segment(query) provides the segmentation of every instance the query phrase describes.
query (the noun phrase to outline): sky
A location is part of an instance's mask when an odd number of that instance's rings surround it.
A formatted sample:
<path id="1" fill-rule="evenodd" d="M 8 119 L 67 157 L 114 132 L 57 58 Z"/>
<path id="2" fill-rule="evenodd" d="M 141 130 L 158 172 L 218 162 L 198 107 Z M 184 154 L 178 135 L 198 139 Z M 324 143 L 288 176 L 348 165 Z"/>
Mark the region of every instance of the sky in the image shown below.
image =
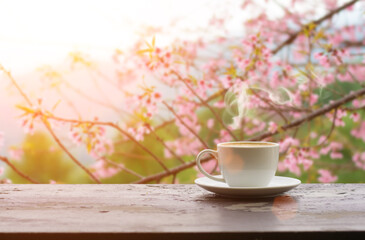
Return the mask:
<path id="1" fill-rule="evenodd" d="M 205 25 L 212 13 L 210 6 L 214 8 L 219 2 L 203 0 L 196 1 L 192 0 L 178 1 L 161 0 L 149 1 L 144 0 L 134 1 L 95 1 L 71 1 L 67 0 L 59 1 L 34 0 L 30 1 L 0 1 L 0 62 L 17 74 L 31 71 L 39 65 L 45 64 L 60 63 L 70 51 L 85 51 L 100 59 L 110 57 L 112 51 L 116 48 L 129 48 L 138 36 L 141 26 L 148 25 L 159 27 L 165 27 L 173 21 L 184 24 L 178 28 L 193 26 L 197 27 Z M 240 1 L 227 1 L 224 3 L 237 5 Z M 166 41 L 166 37 L 159 42 Z"/>

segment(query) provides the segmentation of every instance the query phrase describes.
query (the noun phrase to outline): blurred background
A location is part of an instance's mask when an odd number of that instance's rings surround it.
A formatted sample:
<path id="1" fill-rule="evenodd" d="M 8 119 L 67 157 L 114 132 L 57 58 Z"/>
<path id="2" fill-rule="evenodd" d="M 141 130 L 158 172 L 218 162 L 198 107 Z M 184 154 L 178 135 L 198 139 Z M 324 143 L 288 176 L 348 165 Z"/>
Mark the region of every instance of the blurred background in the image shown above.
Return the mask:
<path id="1" fill-rule="evenodd" d="M 139 68 L 135 61 L 137 51 L 156 43 L 160 49 L 168 48 L 178 42 L 186 48 L 205 45 L 194 58 L 198 66 L 206 65 L 212 59 L 228 59 L 233 57 L 226 53 L 256 31 L 255 27 L 246 23 L 264 13 L 266 21 L 278 22 L 279 26 L 273 26 L 273 34 L 282 35 L 274 39 L 273 47 L 285 40 L 289 30 L 298 31 L 297 20 L 303 22 L 303 26 L 349 1 L 273 1 L 258 0 L 249 8 L 250 1 L 227 0 L 223 1 L 190 0 L 182 1 L 156 0 L 118 1 L 105 0 L 81 1 L 16 1 L 0 1 L 0 63 L 12 76 L 23 91 L 35 102 L 41 99 L 44 109 L 54 109 L 53 113 L 57 116 L 68 119 L 93 120 L 108 122 L 117 122 L 125 129 L 138 124 L 129 111 L 131 106 L 125 98 L 130 94 L 138 94 L 141 85 L 151 86 L 167 100 L 174 100 L 178 94 L 145 69 Z M 91 183 L 90 177 L 72 161 L 42 124 L 36 125 L 34 132 L 29 133 L 22 125 L 22 112 L 17 106 L 27 103 L 5 73 L 0 78 L 0 131 L 3 136 L 3 144 L 0 143 L 0 155 L 6 156 L 16 166 L 26 174 L 43 183 Z M 59 138 L 74 156 L 100 178 L 103 183 L 124 183 L 138 181 L 138 175 L 145 177 L 161 172 L 163 168 L 148 154 L 132 141 L 120 136 L 115 129 L 106 128 L 106 137 L 112 140 L 113 152 L 109 154 L 108 160 L 116 163 L 123 168 L 132 169 L 137 175 L 131 174 L 122 169 L 108 168 L 99 158 L 92 155 L 88 146 L 75 144 L 71 136 L 73 128 L 61 122 L 53 125 Z M 354 150 L 345 146 L 340 150 L 342 157 L 334 161 L 331 156 L 325 154 L 315 161 L 315 171 L 304 169 L 300 175 L 287 168 L 278 174 L 300 178 L 306 182 L 318 182 L 318 169 L 329 168 L 337 175 L 336 182 L 365 182 L 365 174 L 363 169 L 355 166 L 353 159 Z M 363 54 L 364 6 L 358 3 L 350 12 L 342 11 L 331 20 L 331 27 L 324 28 L 330 32 L 348 26 L 360 26 L 355 37 L 358 41 L 356 61 L 362 62 Z M 356 152 L 364 152 L 364 142 L 349 133 L 360 124 L 352 122 L 349 114 L 343 120 L 347 125 L 334 131 L 332 140 L 356 146 Z M 167 156 L 165 146 L 156 144 L 155 135 L 146 133 L 141 141 L 149 149 L 164 160 L 167 168 L 174 168 L 182 164 L 178 160 Z M 175 175 L 150 181 L 168 183 L 191 183 L 199 174 L 193 166 Z M 156 131 L 166 142 L 180 137 L 179 126 L 173 125 Z M 3 172 L 0 178 L 8 179 L 15 183 L 29 183 L 2 162 Z M 203 128 L 197 131 L 208 143 L 209 147 L 214 147 L 216 138 L 222 140 L 219 128 L 212 136 L 202 123 Z M 164 109 L 150 124 L 156 127 L 174 117 L 172 113 Z M 207 122 L 213 115 L 205 108 L 195 111 L 201 122 Z M 179 153 L 183 162 L 194 161 L 195 150 L 190 153 Z M 280 22 L 289 15 L 294 15 L 280 34 Z M 360 87 L 346 83 L 341 88 L 346 89 L 347 93 Z M 278 59 L 282 59 L 292 51 L 288 49 L 278 52 Z M 202 76 L 198 69 L 186 71 L 191 75 Z M 300 130 L 295 138 L 304 139 L 306 130 Z M 228 61 L 221 66 L 225 73 L 232 63 Z M 312 129 L 313 140 L 322 127 L 318 124 L 318 129 Z M 212 162 L 205 167 L 217 170 Z M 284 136 L 270 140 L 283 141 Z M 222 108 L 217 108 L 217 112 L 221 114 Z M 214 92 L 208 90 L 208 97 Z"/>

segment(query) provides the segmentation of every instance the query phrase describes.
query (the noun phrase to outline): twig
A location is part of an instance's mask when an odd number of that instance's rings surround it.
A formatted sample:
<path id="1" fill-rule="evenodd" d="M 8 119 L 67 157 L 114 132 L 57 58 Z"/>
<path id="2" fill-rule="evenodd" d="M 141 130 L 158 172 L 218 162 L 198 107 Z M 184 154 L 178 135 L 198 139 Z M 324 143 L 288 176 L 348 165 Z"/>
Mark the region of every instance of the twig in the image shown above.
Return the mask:
<path id="1" fill-rule="evenodd" d="M 271 110 L 275 111 L 284 121 L 286 123 L 290 122 L 288 120 L 282 112 L 278 110 L 278 108 L 272 104 L 270 99 L 265 98 L 259 95 L 255 90 L 256 89 L 252 89 L 252 93 L 261 100 L 265 102 L 267 105 L 271 106 L 271 107 L 270 111 Z"/>
<path id="2" fill-rule="evenodd" d="M 353 0 L 351 1 L 332 11 L 331 11 L 322 17 L 312 22 L 316 25 L 320 24 L 322 22 L 327 19 L 331 18 L 334 15 L 352 5 L 358 1 L 359 0 Z M 291 44 L 300 34 L 302 31 L 302 29 L 299 30 L 291 35 L 283 42 L 276 48 L 273 50 L 272 51 L 273 54 L 275 54 L 281 50 L 281 49 L 287 45 Z"/>
<path id="3" fill-rule="evenodd" d="M 173 184 L 175 184 L 176 180 L 177 174 L 173 174 L 172 183 Z"/>
<path id="4" fill-rule="evenodd" d="M 155 127 L 156 130 L 163 128 L 169 125 L 174 123 L 175 121 L 173 118 L 172 120 L 166 121 Z"/>
<path id="5" fill-rule="evenodd" d="M 182 163 L 185 163 L 185 161 L 170 148 L 157 134 L 147 123 L 146 126 L 149 130 L 162 145 L 176 158 Z"/>
<path id="6" fill-rule="evenodd" d="M 161 166 L 165 171 L 169 171 L 169 170 L 163 162 L 152 152 L 146 147 L 138 141 L 132 136 L 127 132 L 119 127 L 118 125 L 111 122 L 90 121 L 77 120 L 71 119 L 67 119 L 54 116 L 47 116 L 47 118 L 59 121 L 71 123 L 82 124 L 99 125 L 108 126 L 113 128 L 117 130 L 122 134 L 126 136 L 127 138 L 131 140 L 139 146 L 156 160 Z"/>
<path id="7" fill-rule="evenodd" d="M 218 122 L 222 125 L 224 129 L 226 129 L 233 139 L 237 141 L 238 140 L 236 136 L 233 133 L 224 123 L 221 118 L 209 104 L 199 96 L 199 94 L 190 86 L 188 82 L 190 80 L 181 78 L 179 74 L 175 73 L 175 75 L 177 75 L 181 82 L 183 82 L 186 87 L 198 98 L 200 102 L 210 110 Z"/>
<path id="8" fill-rule="evenodd" d="M 18 169 L 17 168 L 17 167 L 10 162 L 6 157 L 0 156 L 0 160 L 7 164 L 8 166 L 12 168 L 12 170 L 16 172 L 18 175 L 32 183 L 37 184 L 39 184 L 39 182 L 26 175 Z"/>
<path id="9" fill-rule="evenodd" d="M 178 116 L 176 112 L 175 112 L 173 108 L 164 101 L 161 102 L 170 110 L 170 111 L 190 132 L 201 142 L 204 147 L 209 148 L 209 147 L 199 135 L 184 122 L 179 115 Z"/>
<path id="10" fill-rule="evenodd" d="M 85 93 L 76 87 L 70 84 L 67 80 L 62 78 L 62 80 L 66 87 L 67 87 L 73 91 L 77 94 L 86 99 L 90 101 L 105 107 L 110 109 L 118 113 L 123 110 L 118 108 L 111 103 L 107 103 L 90 96 Z"/>
<path id="11" fill-rule="evenodd" d="M 312 147 L 318 147 L 324 144 L 330 137 L 335 127 L 335 123 L 337 115 L 338 108 L 335 108 L 335 110 L 331 126 L 331 128 L 326 137 L 323 141 L 315 146 Z"/>
<path id="12" fill-rule="evenodd" d="M 304 122 L 309 121 L 330 111 L 336 108 L 361 96 L 365 94 L 365 88 L 363 88 L 359 90 L 351 93 L 346 96 L 331 103 L 311 113 L 289 124 L 279 127 L 279 129 L 285 130 L 298 126 Z M 275 135 L 279 133 L 278 129 L 274 132 L 267 132 L 260 135 L 249 140 L 253 141 L 256 141 L 264 139 Z"/>
<path id="13" fill-rule="evenodd" d="M 108 159 L 104 158 L 102 159 L 107 162 L 115 167 L 116 167 L 126 172 L 139 178 L 142 178 L 145 177 L 137 173 L 136 172 L 129 169 L 125 167 L 120 164 L 114 162 Z"/>
<path id="14" fill-rule="evenodd" d="M 117 125 L 109 122 L 104 125 L 109 125 L 109 126 L 114 128 L 118 130 L 121 133 L 126 136 L 135 143 L 139 146 L 156 160 L 161 166 L 165 171 L 169 171 L 169 170 L 163 162 L 152 152 L 127 132 L 122 129 Z"/>
<path id="15" fill-rule="evenodd" d="M 153 175 L 151 175 L 140 180 L 134 182 L 135 184 L 139 184 L 146 183 L 153 181 L 158 180 L 170 175 L 179 173 L 180 172 L 189 168 L 193 167 L 196 163 L 195 161 L 191 161 L 171 169 L 170 170 L 169 172 L 163 172 Z M 212 157 L 208 157 L 206 158 L 201 160 L 201 162 L 205 162 L 210 160 L 211 158 Z"/>
<path id="16" fill-rule="evenodd" d="M 0 63 L 0 70 L 4 72 L 14 85 L 25 100 L 30 106 L 33 106 L 32 102 L 30 100 L 26 94 L 24 92 L 19 86 L 11 74 L 9 70 L 8 72 Z"/>
<path id="17" fill-rule="evenodd" d="M 71 153 L 63 144 L 51 128 L 49 124 L 46 120 L 42 118 L 42 121 L 54 139 L 61 148 L 73 161 L 89 175 L 91 179 L 100 184 L 101 183 L 99 179 L 93 174 L 91 173 L 89 169 L 88 169 L 75 158 Z"/>

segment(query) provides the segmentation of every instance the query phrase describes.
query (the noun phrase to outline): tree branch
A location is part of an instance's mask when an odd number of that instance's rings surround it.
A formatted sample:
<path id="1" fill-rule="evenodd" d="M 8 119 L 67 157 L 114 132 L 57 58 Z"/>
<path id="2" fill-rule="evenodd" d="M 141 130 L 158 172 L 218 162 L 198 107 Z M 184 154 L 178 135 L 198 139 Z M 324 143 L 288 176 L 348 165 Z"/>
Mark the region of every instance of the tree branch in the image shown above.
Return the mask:
<path id="1" fill-rule="evenodd" d="M 162 101 L 162 102 L 180 122 L 200 141 L 204 147 L 209 148 L 209 147 L 199 135 L 192 129 L 182 120 L 180 116 L 178 116 L 176 112 L 175 112 L 173 108 L 164 101 Z"/>
<path id="2" fill-rule="evenodd" d="M 173 174 L 176 174 L 182 171 L 192 167 L 196 165 L 196 163 L 195 161 L 191 161 L 184 164 L 182 164 L 174 168 L 170 169 L 170 171 L 168 172 L 163 172 L 153 175 L 151 175 L 149 176 L 134 182 L 132 183 L 139 184 L 147 183 L 149 182 L 162 179 L 163 178 L 169 176 Z M 207 158 L 201 160 L 201 162 L 205 162 L 211 159 L 211 157 L 207 157 Z"/>
<path id="3" fill-rule="evenodd" d="M 5 163 L 14 171 L 20 176 L 25 179 L 32 183 L 37 184 L 39 184 L 39 182 L 26 175 L 18 169 L 17 168 L 17 167 L 10 162 L 6 157 L 0 156 L 0 161 L 1 161 Z"/>
<path id="4" fill-rule="evenodd" d="M 22 96 L 29 106 L 33 106 L 33 105 L 29 98 L 28 97 L 20 87 L 15 80 L 11 74 L 9 70 L 8 72 L 0 63 L 0 71 L 3 71 L 6 75 L 11 81 L 15 87 L 16 87 L 18 91 Z"/>
<path id="5" fill-rule="evenodd" d="M 144 176 L 141 175 L 134 171 L 133 171 L 126 167 L 122 165 L 105 158 L 102 159 L 115 167 L 120 169 L 126 172 L 139 178 L 143 178 Z"/>
<path id="6" fill-rule="evenodd" d="M 153 129 L 147 124 L 146 125 L 146 126 L 149 130 L 162 145 L 179 161 L 181 162 L 179 163 L 185 163 L 183 159 L 179 156 L 177 155 L 175 151 L 168 146 L 163 139 L 161 139 Z"/>
<path id="7" fill-rule="evenodd" d="M 107 126 L 111 127 L 115 129 L 142 148 L 145 152 L 146 152 L 154 159 L 158 162 L 165 171 L 169 171 L 169 170 L 163 162 L 152 152 L 146 147 L 138 141 L 126 131 L 120 128 L 118 125 L 111 122 L 90 121 L 77 120 L 71 119 L 67 119 L 54 116 L 50 116 L 46 115 L 47 119 L 52 119 L 58 121 L 71 123 L 80 124 L 100 125 Z M 44 117 L 44 113 L 39 113 L 42 114 Z"/>
<path id="8" fill-rule="evenodd" d="M 330 18 L 334 15 L 340 12 L 350 6 L 356 3 L 359 0 L 353 0 L 347 3 L 346 3 L 340 7 L 331 11 L 322 17 L 312 22 L 313 23 L 316 25 L 317 25 L 326 20 Z M 273 51 L 272 49 L 272 54 L 276 54 L 278 52 L 284 47 L 287 45 L 291 44 L 300 34 L 302 31 L 302 29 L 299 30 L 291 35 L 283 42 L 276 48 Z"/>
<path id="9" fill-rule="evenodd" d="M 87 173 L 91 179 L 97 183 L 101 183 L 99 179 L 88 169 L 75 158 L 71 153 L 63 144 L 51 128 L 48 122 L 44 119 L 42 119 L 43 124 L 45 125 L 48 131 L 49 131 L 53 138 L 56 142 L 61 148 L 72 160 L 75 163 Z"/>
<path id="10" fill-rule="evenodd" d="M 237 141 L 238 140 L 237 138 L 233 133 L 224 123 L 220 117 L 210 105 L 198 95 L 198 93 L 191 87 L 187 81 L 189 81 L 189 79 L 185 79 L 181 78 L 179 74 L 175 72 L 173 73 L 179 78 L 181 82 L 183 82 L 186 87 L 196 96 L 203 105 L 209 109 L 216 119 L 230 135 L 233 139 Z"/>
<path id="11" fill-rule="evenodd" d="M 305 116 L 297 120 L 283 126 L 279 127 L 279 129 L 286 130 L 296 127 L 300 125 L 305 122 L 309 121 L 330 111 L 361 96 L 365 95 L 365 88 L 363 88 L 359 90 L 351 93 L 342 98 L 339 99 Z M 267 132 L 260 135 L 249 140 L 254 141 L 258 141 L 275 135 L 279 133 L 278 129 L 274 132 Z"/>

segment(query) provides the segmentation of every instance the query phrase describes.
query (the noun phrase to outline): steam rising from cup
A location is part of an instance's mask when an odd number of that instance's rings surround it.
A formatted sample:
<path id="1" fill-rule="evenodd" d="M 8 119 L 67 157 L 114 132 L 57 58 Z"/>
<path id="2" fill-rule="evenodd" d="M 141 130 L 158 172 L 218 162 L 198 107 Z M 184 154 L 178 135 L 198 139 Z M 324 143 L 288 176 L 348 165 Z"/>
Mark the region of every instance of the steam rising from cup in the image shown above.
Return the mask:
<path id="1" fill-rule="evenodd" d="M 293 98 L 291 92 L 287 89 L 283 87 L 280 87 L 274 90 L 270 90 L 266 88 L 254 86 L 249 86 L 243 83 L 233 85 L 227 92 L 224 99 L 225 105 L 225 110 L 223 114 L 223 119 L 224 123 L 234 129 L 238 128 L 244 117 L 250 116 L 252 114 L 250 110 L 254 110 L 254 103 L 251 102 L 253 96 L 261 96 L 268 101 L 272 101 L 272 104 L 281 105 L 290 104 Z M 267 106 L 270 107 L 270 105 Z"/>

